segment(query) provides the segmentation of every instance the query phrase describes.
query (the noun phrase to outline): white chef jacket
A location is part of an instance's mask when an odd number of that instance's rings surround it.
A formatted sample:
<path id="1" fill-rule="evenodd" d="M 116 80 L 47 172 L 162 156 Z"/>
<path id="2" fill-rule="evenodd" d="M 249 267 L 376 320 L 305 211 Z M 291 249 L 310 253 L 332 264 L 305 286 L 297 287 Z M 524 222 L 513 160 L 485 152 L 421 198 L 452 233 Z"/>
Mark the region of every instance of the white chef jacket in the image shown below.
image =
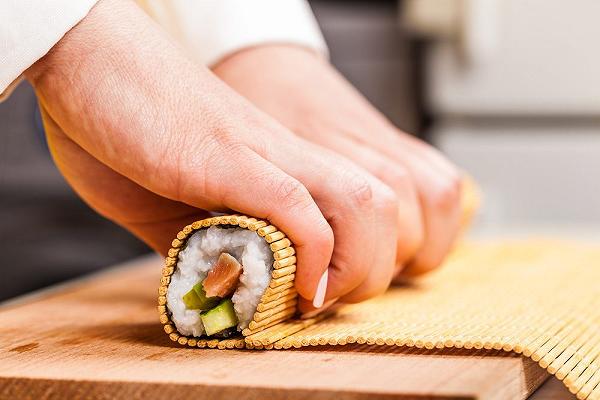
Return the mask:
<path id="1" fill-rule="evenodd" d="M 210 66 L 225 56 L 245 47 L 268 43 L 289 43 L 309 47 L 326 54 L 326 46 L 310 8 L 305 0 L 138 0 L 138 4 L 176 39 L 180 42 L 193 58 L 200 63 Z M 22 73 L 43 56 L 74 26 L 83 19 L 98 0 L 0 0 L 0 77 L 0 101 L 7 97 L 20 81 Z"/>

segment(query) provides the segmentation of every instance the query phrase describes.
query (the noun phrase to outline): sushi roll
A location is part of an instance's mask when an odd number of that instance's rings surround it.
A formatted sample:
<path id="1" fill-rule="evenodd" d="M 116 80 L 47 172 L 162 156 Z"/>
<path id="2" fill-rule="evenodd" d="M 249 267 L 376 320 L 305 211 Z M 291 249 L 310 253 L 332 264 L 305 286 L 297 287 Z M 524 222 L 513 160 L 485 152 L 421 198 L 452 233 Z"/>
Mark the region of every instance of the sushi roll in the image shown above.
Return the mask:
<path id="1" fill-rule="evenodd" d="M 296 313 L 297 293 L 294 287 L 296 264 L 295 251 L 289 239 L 275 227 L 264 221 L 245 216 L 233 215 L 215 217 L 197 221 L 185 227 L 173 242 L 166 259 L 159 288 L 158 307 L 161 322 L 170 338 L 184 345 L 203 347 L 238 348 L 245 347 L 244 337 L 254 334 L 289 319 Z"/>

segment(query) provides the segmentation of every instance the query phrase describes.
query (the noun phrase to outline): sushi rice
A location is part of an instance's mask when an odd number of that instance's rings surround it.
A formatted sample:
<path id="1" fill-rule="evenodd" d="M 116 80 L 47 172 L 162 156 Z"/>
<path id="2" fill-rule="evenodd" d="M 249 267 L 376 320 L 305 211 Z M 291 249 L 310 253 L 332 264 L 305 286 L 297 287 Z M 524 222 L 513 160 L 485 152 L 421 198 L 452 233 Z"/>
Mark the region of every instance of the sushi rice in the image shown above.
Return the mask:
<path id="1" fill-rule="evenodd" d="M 238 332 L 247 327 L 253 317 L 261 297 L 269 283 L 274 259 L 268 243 L 254 232 L 241 228 L 224 228 L 213 226 L 200 230 L 192 235 L 188 240 L 183 250 L 179 253 L 177 267 L 171 278 L 167 293 L 167 306 L 171 314 L 171 318 L 180 334 L 200 337 L 205 331 L 198 310 L 188 310 L 181 298 L 197 283 L 204 280 L 222 252 L 227 252 L 237 259 L 243 266 L 243 272 L 240 278 L 240 283 L 232 298 L 236 315 L 239 321 Z"/>

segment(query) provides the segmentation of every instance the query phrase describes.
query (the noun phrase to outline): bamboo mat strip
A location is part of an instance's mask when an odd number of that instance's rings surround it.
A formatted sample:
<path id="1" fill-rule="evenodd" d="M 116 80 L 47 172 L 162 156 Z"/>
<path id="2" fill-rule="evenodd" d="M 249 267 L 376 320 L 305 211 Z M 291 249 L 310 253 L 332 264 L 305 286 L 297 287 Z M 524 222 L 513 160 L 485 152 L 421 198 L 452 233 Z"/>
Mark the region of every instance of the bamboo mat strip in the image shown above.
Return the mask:
<path id="1" fill-rule="evenodd" d="M 411 286 L 392 289 L 382 296 L 360 304 L 344 306 L 332 317 L 289 334 L 297 321 L 288 321 L 245 339 L 246 343 L 273 344 L 273 349 L 283 349 L 322 345 L 342 345 L 352 343 L 372 345 L 404 346 L 428 349 L 449 348 L 482 349 L 495 349 L 515 352 L 531 358 L 560 379 L 578 399 L 600 400 L 600 247 L 582 244 L 548 240 L 526 240 L 528 241 L 482 244 L 466 244 L 457 249 L 444 268 Z M 278 338 L 274 343 L 268 338 Z"/>

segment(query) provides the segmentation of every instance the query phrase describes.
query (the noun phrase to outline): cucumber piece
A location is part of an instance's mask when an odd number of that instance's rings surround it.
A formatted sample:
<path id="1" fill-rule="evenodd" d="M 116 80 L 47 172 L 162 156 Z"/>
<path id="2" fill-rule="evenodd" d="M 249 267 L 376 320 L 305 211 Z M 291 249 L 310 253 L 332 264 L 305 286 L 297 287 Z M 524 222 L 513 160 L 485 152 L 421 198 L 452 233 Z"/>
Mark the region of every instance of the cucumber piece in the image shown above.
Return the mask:
<path id="1" fill-rule="evenodd" d="M 222 298 L 216 296 L 212 297 L 207 297 L 207 296 L 203 287 L 203 282 L 198 282 L 192 289 L 194 290 L 197 296 L 200 300 L 201 305 L 200 310 L 209 310 L 213 308 L 218 305 Z"/>
<path id="2" fill-rule="evenodd" d="M 200 317 L 204 326 L 207 335 L 211 336 L 226 329 L 237 326 L 238 320 L 231 299 L 225 299 L 214 308 L 201 314 Z"/>
<path id="3" fill-rule="evenodd" d="M 183 302 L 185 305 L 187 309 L 199 309 L 200 307 L 200 300 L 197 295 L 193 289 L 192 289 L 186 293 L 182 298 Z"/>
<path id="4" fill-rule="evenodd" d="M 206 297 L 206 295 L 201 282 L 196 283 L 192 289 L 183 296 L 182 299 L 187 309 L 198 310 L 209 310 L 215 307 L 219 302 L 221 298 L 215 297 Z"/>

